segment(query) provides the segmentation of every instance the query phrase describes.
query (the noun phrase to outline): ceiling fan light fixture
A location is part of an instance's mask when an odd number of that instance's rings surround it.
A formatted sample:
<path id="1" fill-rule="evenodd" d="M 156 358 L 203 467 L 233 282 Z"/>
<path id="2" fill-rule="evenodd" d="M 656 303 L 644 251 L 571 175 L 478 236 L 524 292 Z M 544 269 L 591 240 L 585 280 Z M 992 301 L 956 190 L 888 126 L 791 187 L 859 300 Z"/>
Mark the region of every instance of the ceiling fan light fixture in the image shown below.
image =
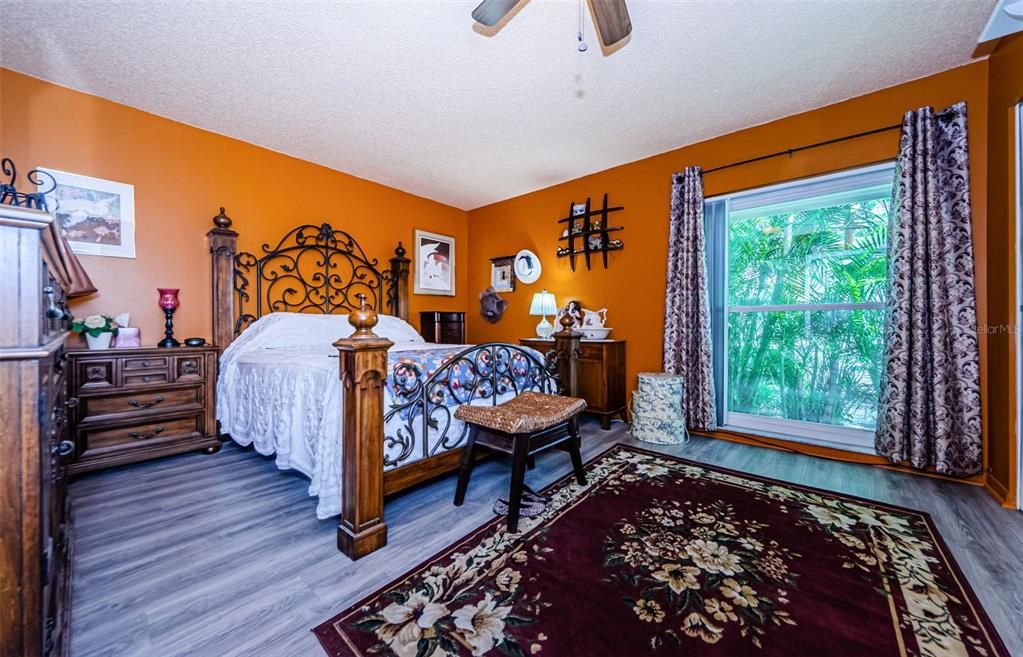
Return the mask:
<path id="1" fill-rule="evenodd" d="M 1007 3 L 1003 8 L 1006 14 L 1016 19 L 1023 19 L 1023 0 L 1018 0 L 1014 2 Z"/>

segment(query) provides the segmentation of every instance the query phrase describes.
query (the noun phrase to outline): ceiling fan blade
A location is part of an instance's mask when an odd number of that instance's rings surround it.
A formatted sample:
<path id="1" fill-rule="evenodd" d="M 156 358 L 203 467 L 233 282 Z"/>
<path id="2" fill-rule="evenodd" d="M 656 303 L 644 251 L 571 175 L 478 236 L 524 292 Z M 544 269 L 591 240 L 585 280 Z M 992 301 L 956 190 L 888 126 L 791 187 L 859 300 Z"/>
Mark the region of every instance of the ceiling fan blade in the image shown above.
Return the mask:
<path id="1" fill-rule="evenodd" d="M 591 5 L 597 30 L 604 47 L 610 47 L 629 36 L 632 30 L 632 26 L 625 0 L 590 0 Z"/>
<path id="2" fill-rule="evenodd" d="M 484 0 L 472 12 L 473 19 L 484 26 L 492 27 L 502 20 L 521 0 Z"/>

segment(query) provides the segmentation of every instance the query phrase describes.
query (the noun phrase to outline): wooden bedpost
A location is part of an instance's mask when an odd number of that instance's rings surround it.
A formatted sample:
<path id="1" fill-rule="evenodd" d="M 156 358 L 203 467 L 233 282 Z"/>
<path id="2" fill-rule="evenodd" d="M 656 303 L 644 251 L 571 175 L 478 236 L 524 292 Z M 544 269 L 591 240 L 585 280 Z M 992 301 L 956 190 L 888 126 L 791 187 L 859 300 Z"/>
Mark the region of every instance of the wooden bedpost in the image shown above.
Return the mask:
<path id="1" fill-rule="evenodd" d="M 232 221 L 225 213 L 225 209 L 221 206 L 219 214 L 213 217 L 214 228 L 207 233 L 212 257 L 212 284 L 213 326 L 212 343 L 222 351 L 233 341 L 235 319 L 233 282 L 234 272 L 234 259 L 236 251 L 238 233 L 230 228 Z"/>
<path id="2" fill-rule="evenodd" d="M 409 311 L 409 281 L 410 259 L 405 256 L 406 252 L 400 240 L 390 261 L 391 266 L 390 293 L 389 297 L 392 301 L 392 314 L 403 320 L 408 321 Z"/>
<path id="3" fill-rule="evenodd" d="M 351 558 L 356 559 L 384 546 L 387 540 L 387 526 L 384 520 L 384 473 L 383 469 L 384 425 L 384 387 L 387 377 L 388 349 L 394 343 L 373 333 L 372 329 L 378 322 L 377 312 L 367 304 L 365 295 L 359 294 L 361 307 L 349 313 L 349 322 L 357 329 L 351 337 L 337 340 L 333 345 L 338 349 L 342 387 L 341 486 L 341 513 L 337 536 L 338 549 Z"/>
<path id="4" fill-rule="evenodd" d="M 557 357 L 558 372 L 564 395 L 578 397 L 578 365 L 577 361 L 580 354 L 580 345 L 582 334 L 573 329 L 574 319 L 566 313 L 561 318 L 562 329 L 553 335 Z"/>

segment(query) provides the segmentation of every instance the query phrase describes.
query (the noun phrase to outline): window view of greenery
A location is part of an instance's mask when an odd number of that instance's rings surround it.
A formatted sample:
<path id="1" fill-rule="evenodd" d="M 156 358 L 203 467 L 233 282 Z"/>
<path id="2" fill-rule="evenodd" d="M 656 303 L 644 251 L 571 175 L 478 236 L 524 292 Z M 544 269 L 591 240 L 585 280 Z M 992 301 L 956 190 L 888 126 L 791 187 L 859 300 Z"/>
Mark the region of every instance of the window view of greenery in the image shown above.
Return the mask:
<path id="1" fill-rule="evenodd" d="M 864 429 L 874 429 L 881 367 L 884 304 L 886 297 L 886 238 L 890 206 L 890 187 L 867 189 L 854 201 L 845 193 L 840 204 L 802 202 L 789 209 L 777 206 L 730 213 L 728 224 L 727 323 L 727 404 L 730 412 Z"/>

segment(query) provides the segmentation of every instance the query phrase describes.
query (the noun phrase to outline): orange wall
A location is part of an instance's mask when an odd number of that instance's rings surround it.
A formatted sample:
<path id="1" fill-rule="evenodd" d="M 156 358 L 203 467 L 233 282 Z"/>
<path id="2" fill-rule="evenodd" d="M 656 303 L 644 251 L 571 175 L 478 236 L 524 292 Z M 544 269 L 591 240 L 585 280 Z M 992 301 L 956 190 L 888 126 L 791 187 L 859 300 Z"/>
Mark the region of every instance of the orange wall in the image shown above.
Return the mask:
<path id="1" fill-rule="evenodd" d="M 989 487 L 1006 499 L 1015 500 L 1014 483 L 1017 459 L 1015 442 L 1017 405 L 1016 383 L 1014 374 L 1016 357 L 1015 269 L 1016 220 L 1015 215 L 1015 105 L 1023 99 L 1023 34 L 1017 34 L 1001 41 L 989 60 L 990 80 L 988 140 L 989 144 L 989 168 L 988 191 L 989 237 L 992 246 L 987 259 L 988 278 L 992 283 L 989 289 L 989 323 L 994 328 L 989 337 L 990 374 L 990 460 Z"/>
<path id="2" fill-rule="evenodd" d="M 219 207 L 224 205 L 240 235 L 239 248 L 255 251 L 263 242 L 276 241 L 290 228 L 300 224 L 328 222 L 353 234 L 369 255 L 386 263 L 399 239 L 411 250 L 414 227 L 456 236 L 456 297 L 411 296 L 411 320 L 417 325 L 419 309 L 463 310 L 467 303 L 467 215 L 464 211 L 314 164 L 0 68 L 0 153 L 13 159 L 23 174 L 37 165 L 135 185 L 137 258 L 80 257 L 100 292 L 73 305 L 75 314 L 132 312 L 132 323 L 142 328 L 143 344 L 153 344 L 162 337 L 162 312 L 156 307 L 157 287 L 180 287 L 181 306 L 175 316 L 176 336 L 211 336 L 210 257 L 205 235 Z"/>
<path id="3" fill-rule="evenodd" d="M 536 320 L 527 314 L 531 295 L 544 287 L 555 293 L 560 305 L 574 297 L 590 308 L 608 307 L 608 325 L 614 328 L 613 337 L 627 339 L 627 386 L 633 389 L 637 371 L 660 370 L 671 175 L 689 165 L 702 165 L 705 169 L 785 149 L 900 123 L 903 112 L 929 104 L 940 109 L 964 99 L 968 103 L 974 236 L 978 262 L 983 264 L 987 248 L 987 61 L 982 61 L 850 100 L 695 144 L 471 211 L 469 215 L 470 254 L 469 283 L 474 293 L 489 285 L 489 258 L 511 254 L 526 247 L 535 251 L 542 259 L 543 273 L 539 281 L 503 295 L 510 303 L 503 319 L 495 325 L 484 321 L 474 307 L 469 314 L 469 331 L 472 341 L 509 340 L 532 335 Z M 705 194 L 710 196 L 893 159 L 897 153 L 898 131 L 893 131 L 706 175 Z M 566 213 L 570 201 L 581 202 L 588 196 L 597 200 L 607 191 L 610 203 L 626 207 L 612 220 L 626 229 L 616 235 L 624 241 L 624 251 L 613 253 L 607 271 L 599 263 L 589 272 L 583 267 L 572 274 L 567 259 L 554 256 L 562 226 L 555 222 Z M 987 271 L 982 264 L 977 267 L 978 310 L 981 324 L 986 324 L 988 294 Z M 986 382 L 987 338 L 981 334 L 981 369 Z"/>

